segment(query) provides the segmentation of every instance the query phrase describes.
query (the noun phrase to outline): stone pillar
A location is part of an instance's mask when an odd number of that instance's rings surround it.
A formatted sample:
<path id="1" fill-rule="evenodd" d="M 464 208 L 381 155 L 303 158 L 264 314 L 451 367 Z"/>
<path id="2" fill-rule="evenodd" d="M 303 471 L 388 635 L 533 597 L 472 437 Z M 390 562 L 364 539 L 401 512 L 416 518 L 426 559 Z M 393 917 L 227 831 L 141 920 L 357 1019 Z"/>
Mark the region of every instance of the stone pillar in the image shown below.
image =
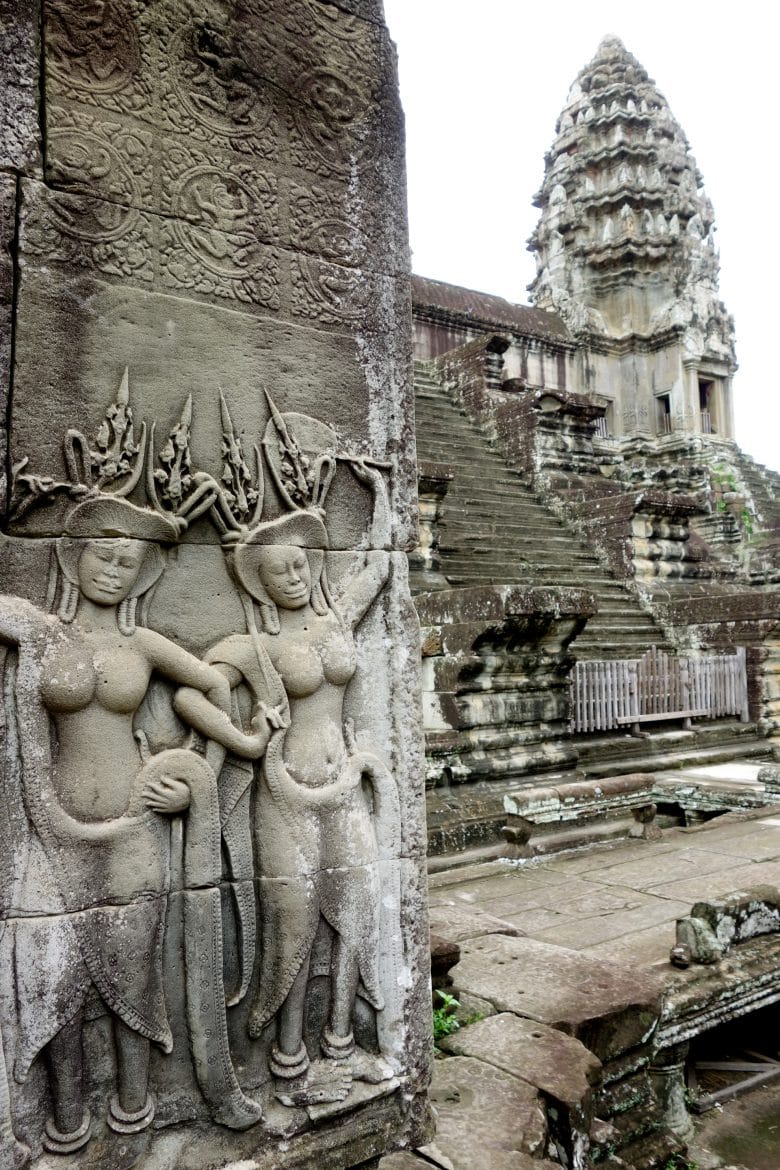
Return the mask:
<path id="1" fill-rule="evenodd" d="M 685 1143 L 693 1136 L 694 1129 L 692 1120 L 687 1108 L 685 1098 L 685 1066 L 688 1050 L 688 1043 L 682 1043 L 660 1050 L 654 1058 L 650 1073 L 662 1112 L 663 1126 L 673 1137 Z"/>
<path id="2" fill-rule="evenodd" d="M 701 430 L 701 421 L 699 403 L 698 380 L 698 364 L 694 361 L 682 359 L 682 379 L 679 389 L 679 400 L 673 391 L 672 398 L 672 411 L 674 418 L 674 431 L 699 434 Z"/>
<path id="3" fill-rule="evenodd" d="M 8 454 L 0 568 L 0 656 L 4 766 L 0 773 L 0 1170 L 70 1156 L 69 1167 L 249 1164 L 289 1168 L 370 1166 L 387 1150 L 426 1142 L 430 1013 L 418 631 L 407 585 L 407 551 L 418 543 L 403 138 L 394 56 L 378 0 L 333 5 L 316 0 L 47 0 L 42 25 L 33 3 L 5 3 L 8 120 L 0 139 L 0 231 L 13 264 L 0 265 L 0 396 Z"/>

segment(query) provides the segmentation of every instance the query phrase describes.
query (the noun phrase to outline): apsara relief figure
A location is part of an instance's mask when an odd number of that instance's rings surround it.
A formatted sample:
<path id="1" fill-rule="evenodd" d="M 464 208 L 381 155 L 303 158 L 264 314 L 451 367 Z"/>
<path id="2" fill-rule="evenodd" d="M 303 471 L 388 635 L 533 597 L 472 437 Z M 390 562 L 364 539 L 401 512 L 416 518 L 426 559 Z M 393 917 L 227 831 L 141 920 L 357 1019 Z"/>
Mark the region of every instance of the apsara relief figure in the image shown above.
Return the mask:
<path id="1" fill-rule="evenodd" d="M 12 650 L 5 666 L 6 723 L 19 756 L 22 796 L 30 828 L 13 900 L 22 913 L 13 923 L 18 1032 L 13 1075 L 24 1082 L 35 1059 L 46 1050 L 53 1106 L 42 1142 L 51 1151 L 70 1154 L 88 1142 L 93 1124 L 85 1101 L 82 1032 L 85 1003 L 96 994 L 111 1014 L 116 1055 L 116 1090 L 108 1103 L 107 1124 L 118 1133 L 136 1133 L 151 1125 L 155 1107 L 148 1085 L 150 1043 L 169 1053 L 173 1044 L 165 1003 L 163 944 L 169 887 L 171 815 L 186 813 L 183 890 L 187 1012 L 190 1046 L 196 1076 L 214 1120 L 239 1129 L 258 1122 L 261 1108 L 242 1093 L 233 1071 L 227 1043 L 221 951 L 219 815 L 215 775 L 206 761 L 192 750 L 174 749 L 151 755 L 133 725 L 153 675 L 190 688 L 214 705 L 214 734 L 236 735 L 228 716 L 229 689 L 223 673 L 143 624 L 145 609 L 166 562 L 160 545 L 175 543 L 185 522 L 174 514 L 137 506 L 125 498 L 139 480 L 144 459 L 145 429 L 135 443 L 126 378 L 91 451 L 80 434 L 69 431 L 66 446 L 70 485 L 23 476 L 23 508 L 35 497 L 65 490 L 82 500 L 68 513 L 66 535 L 57 542 L 48 613 L 20 597 L 0 596 L 0 641 Z M 172 496 L 178 490 L 170 474 L 173 458 L 161 475 Z M 210 499 L 189 501 L 191 518 Z M 258 740 L 261 751 L 269 735 L 265 727 Z"/>
<path id="2" fill-rule="evenodd" d="M 346 692 L 356 670 L 355 631 L 389 579 L 389 508 L 381 470 L 356 457 L 334 455 L 336 436 L 330 428 L 307 416 L 279 413 L 269 398 L 272 416 L 264 440 L 265 456 L 288 513 L 270 521 L 242 524 L 235 506 L 236 492 L 222 492 L 215 505 L 214 517 L 222 528 L 230 566 L 244 603 L 247 629 L 214 645 L 205 658 L 235 688 L 243 686 L 250 692 L 254 722 L 264 717 L 273 728 L 262 763 L 257 769 L 253 822 L 255 864 L 260 880 L 261 963 L 248 1023 L 250 1035 L 258 1038 L 271 1023 L 276 1031 L 270 1061 L 278 1099 L 292 1106 L 344 1099 L 353 1080 L 390 1081 L 394 1071 L 380 1054 L 356 1047 L 352 1021 L 358 994 L 378 1012 L 384 1007 L 379 975 L 380 851 L 394 851 L 399 833 L 398 797 L 387 765 L 374 752 L 359 750 L 344 712 Z M 332 596 L 327 577 L 328 539 L 322 506 L 339 457 L 374 496 L 369 548 L 338 597 Z M 314 1055 L 306 1048 L 305 1025 L 312 953 L 323 919 L 331 933 L 329 1007 Z M 218 714 L 202 689 L 188 687 L 176 694 L 175 709 L 208 736 Z M 223 405 L 224 449 L 234 451 L 233 467 L 243 465 L 229 416 Z"/>

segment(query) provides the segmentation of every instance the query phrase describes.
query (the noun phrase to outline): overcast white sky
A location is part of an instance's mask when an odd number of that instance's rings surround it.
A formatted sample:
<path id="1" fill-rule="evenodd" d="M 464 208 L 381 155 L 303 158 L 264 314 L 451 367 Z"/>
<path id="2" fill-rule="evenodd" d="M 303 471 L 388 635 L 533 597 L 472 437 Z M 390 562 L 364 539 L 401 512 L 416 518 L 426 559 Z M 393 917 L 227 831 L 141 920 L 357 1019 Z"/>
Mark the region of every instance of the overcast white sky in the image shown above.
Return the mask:
<path id="1" fill-rule="evenodd" d="M 406 114 L 410 228 L 414 272 L 526 303 L 535 264 L 525 245 L 539 215 L 531 202 L 542 181 L 544 153 L 552 143 L 555 123 L 572 81 L 608 32 L 619 36 L 656 82 L 686 134 L 714 206 L 721 259 L 721 295 L 735 319 L 739 368 L 735 379 L 736 439 L 756 459 L 780 471 L 780 323 L 777 319 L 774 286 L 780 275 L 780 233 L 778 229 L 777 37 L 772 7 L 751 0 L 723 9 L 690 0 L 657 0 L 644 6 L 619 0 L 588 0 L 588 4 L 488 0 L 385 0 L 386 19 L 399 51 L 401 94 Z"/>

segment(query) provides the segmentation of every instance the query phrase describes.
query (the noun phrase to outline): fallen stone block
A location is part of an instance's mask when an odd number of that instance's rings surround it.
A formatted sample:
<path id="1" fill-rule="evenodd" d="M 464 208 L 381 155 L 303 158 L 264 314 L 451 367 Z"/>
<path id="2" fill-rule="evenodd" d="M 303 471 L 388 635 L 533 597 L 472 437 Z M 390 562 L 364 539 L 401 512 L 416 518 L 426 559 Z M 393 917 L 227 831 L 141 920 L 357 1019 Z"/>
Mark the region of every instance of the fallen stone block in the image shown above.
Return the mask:
<path id="1" fill-rule="evenodd" d="M 676 967 L 687 967 L 692 963 L 711 964 L 720 961 L 734 945 L 762 935 L 780 932 L 780 893 L 775 887 L 763 886 L 722 900 L 696 903 L 688 915 L 676 921 L 676 941 L 669 958 Z"/>
<path id="2" fill-rule="evenodd" d="M 456 988 L 488 1000 L 501 1012 L 508 1012 L 552 1026 L 577 1038 L 604 1062 L 647 1041 L 656 1027 L 660 1011 L 661 983 L 659 977 L 647 972 L 639 972 L 627 965 L 598 959 L 548 943 L 496 935 L 463 942 L 461 961 L 454 973 Z"/>

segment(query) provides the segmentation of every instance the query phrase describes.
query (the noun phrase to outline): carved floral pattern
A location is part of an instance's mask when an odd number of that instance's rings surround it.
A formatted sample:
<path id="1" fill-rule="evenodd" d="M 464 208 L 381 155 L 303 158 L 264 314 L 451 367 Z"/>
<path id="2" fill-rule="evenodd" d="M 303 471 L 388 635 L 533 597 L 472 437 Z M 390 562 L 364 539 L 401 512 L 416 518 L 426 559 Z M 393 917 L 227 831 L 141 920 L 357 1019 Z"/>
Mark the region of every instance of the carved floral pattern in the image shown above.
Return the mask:
<path id="1" fill-rule="evenodd" d="M 48 62 L 54 72 L 67 80 L 71 85 L 88 93 L 114 93 L 125 88 L 140 69 L 141 55 L 137 29 L 132 16 L 118 0 L 85 0 L 76 6 L 65 0 L 54 0 L 47 6 Z"/>
<path id="2" fill-rule="evenodd" d="M 362 317 L 376 299 L 375 279 L 361 270 L 328 263 L 317 258 L 298 255 L 292 260 L 293 311 L 298 315 L 328 323 L 336 324 Z"/>
<path id="3" fill-rule="evenodd" d="M 169 52 L 174 63 L 173 82 L 178 98 L 193 118 L 203 126 L 234 138 L 258 133 L 269 123 L 273 112 L 271 102 L 258 86 L 258 80 L 232 46 L 229 31 L 213 19 L 191 20 L 175 34 Z"/>
<path id="4" fill-rule="evenodd" d="M 296 89 L 297 100 L 292 107 L 292 123 L 300 141 L 291 145 L 293 158 L 302 165 L 323 168 L 326 172 L 366 167 L 375 156 L 380 138 L 370 102 L 371 95 L 361 91 L 356 84 L 331 68 L 318 67 L 298 78 Z"/>
<path id="5" fill-rule="evenodd" d="M 278 250 L 264 246 L 251 236 L 228 233 L 215 228 L 176 221 L 161 220 L 159 224 L 159 255 L 161 284 L 171 288 L 186 289 L 209 296 L 231 299 L 276 310 L 281 307 L 280 276 L 281 255 Z"/>
<path id="6" fill-rule="evenodd" d="M 116 203 L 121 202 L 152 209 L 154 204 L 153 183 L 153 136 L 149 131 L 137 126 L 127 126 L 115 118 L 103 119 L 81 110 L 53 107 L 48 116 L 49 127 L 46 171 L 48 181 L 56 187 L 69 191 L 78 191 Z"/>
<path id="7" fill-rule="evenodd" d="M 364 232 L 356 223 L 357 216 L 340 215 L 342 201 L 337 193 L 318 187 L 305 187 L 293 182 L 290 191 L 290 237 L 293 246 L 336 263 L 357 266 L 366 263 L 369 253 L 369 242 Z"/>
<path id="8" fill-rule="evenodd" d="M 23 247 L 26 255 L 44 257 L 47 263 L 60 263 L 100 272 L 110 276 L 130 278 L 148 284 L 153 280 L 153 250 L 150 218 L 134 208 L 84 195 L 72 195 L 50 192 L 37 186 L 29 189 L 23 209 Z"/>
<path id="9" fill-rule="evenodd" d="M 211 232 L 236 241 L 237 248 L 242 235 L 271 240 L 278 236 L 276 221 L 278 210 L 276 178 L 257 173 L 241 177 L 211 163 L 178 172 L 180 177 L 174 188 L 171 200 L 173 213 L 181 225 L 183 242 L 208 264 L 221 259 L 220 249 L 209 245 L 207 238 Z M 174 156 L 181 158 L 182 152 L 174 151 Z"/>
<path id="10" fill-rule="evenodd" d="M 47 87 L 52 95 L 88 105 L 150 117 L 153 103 L 153 71 L 150 60 L 151 40 L 145 0 L 87 0 L 77 5 L 64 0 L 55 0 L 46 9 L 44 28 L 47 68 Z"/>

